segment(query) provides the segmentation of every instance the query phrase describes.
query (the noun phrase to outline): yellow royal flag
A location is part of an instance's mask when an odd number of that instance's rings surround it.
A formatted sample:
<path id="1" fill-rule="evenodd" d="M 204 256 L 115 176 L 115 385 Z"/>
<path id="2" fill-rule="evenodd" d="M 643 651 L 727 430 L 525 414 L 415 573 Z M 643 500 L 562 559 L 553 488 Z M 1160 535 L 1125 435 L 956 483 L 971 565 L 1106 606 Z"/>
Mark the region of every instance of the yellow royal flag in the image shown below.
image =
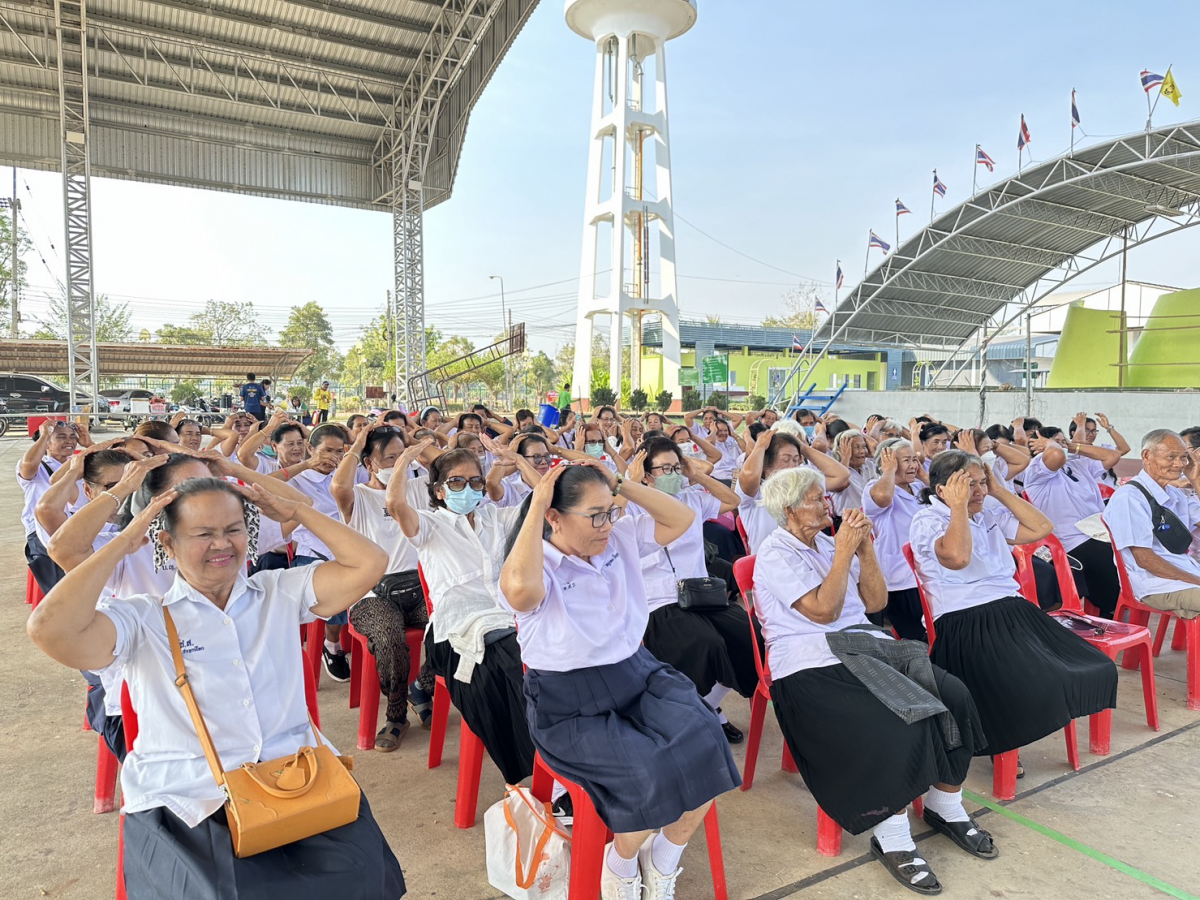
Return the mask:
<path id="1" fill-rule="evenodd" d="M 1175 106 L 1179 105 L 1182 96 L 1172 72 L 1168 71 L 1164 79 L 1161 89 L 1161 94 L 1172 102 Z"/>

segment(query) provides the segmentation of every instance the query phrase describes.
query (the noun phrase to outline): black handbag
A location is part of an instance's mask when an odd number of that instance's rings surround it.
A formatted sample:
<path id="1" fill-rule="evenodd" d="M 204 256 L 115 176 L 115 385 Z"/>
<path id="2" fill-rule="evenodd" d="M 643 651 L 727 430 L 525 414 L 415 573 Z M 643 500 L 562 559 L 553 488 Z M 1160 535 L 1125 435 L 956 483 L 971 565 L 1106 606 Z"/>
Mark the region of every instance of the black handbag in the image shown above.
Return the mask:
<path id="1" fill-rule="evenodd" d="M 1170 553 L 1180 555 L 1187 553 L 1193 539 L 1186 526 L 1173 512 L 1159 504 L 1151 494 L 1140 484 L 1135 481 L 1128 482 L 1143 494 L 1150 506 L 1154 537 Z"/>
<path id="2" fill-rule="evenodd" d="M 397 605 L 402 612 L 409 612 L 426 603 L 418 572 L 414 570 L 403 572 L 385 575 L 374 589 L 375 595 L 381 599 L 386 599 Z"/>
<path id="3" fill-rule="evenodd" d="M 723 579 L 709 576 L 678 579 L 676 581 L 678 606 L 685 611 L 705 612 L 726 609 L 730 606 L 728 587 Z M 663 549 L 674 574 L 675 569 L 668 550 L 665 546 Z"/>

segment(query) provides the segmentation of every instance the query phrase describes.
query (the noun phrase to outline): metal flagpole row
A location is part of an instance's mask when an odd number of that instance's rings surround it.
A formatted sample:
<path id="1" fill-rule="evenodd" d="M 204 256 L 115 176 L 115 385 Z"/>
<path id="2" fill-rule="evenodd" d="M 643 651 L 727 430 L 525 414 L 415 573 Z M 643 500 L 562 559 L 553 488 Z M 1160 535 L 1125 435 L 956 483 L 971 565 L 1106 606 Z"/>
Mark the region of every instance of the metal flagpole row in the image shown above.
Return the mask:
<path id="1" fill-rule="evenodd" d="M 977 191 L 977 173 L 979 162 L 979 152 L 981 148 L 981 144 L 975 144 L 975 155 L 972 164 L 972 172 L 973 176 L 972 185 L 972 197 L 974 197 Z"/>

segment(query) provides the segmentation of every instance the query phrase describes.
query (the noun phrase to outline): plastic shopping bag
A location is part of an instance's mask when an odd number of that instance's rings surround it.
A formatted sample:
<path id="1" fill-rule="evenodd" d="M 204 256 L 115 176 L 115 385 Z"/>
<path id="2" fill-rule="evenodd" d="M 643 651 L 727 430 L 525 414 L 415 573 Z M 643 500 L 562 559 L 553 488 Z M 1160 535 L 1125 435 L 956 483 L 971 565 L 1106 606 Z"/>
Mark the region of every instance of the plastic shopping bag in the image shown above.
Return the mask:
<path id="1" fill-rule="evenodd" d="M 549 804 L 540 802 L 523 786 L 509 786 L 505 798 L 488 809 L 484 817 L 488 883 L 515 900 L 567 900 L 570 868 L 570 836 L 557 825 Z"/>

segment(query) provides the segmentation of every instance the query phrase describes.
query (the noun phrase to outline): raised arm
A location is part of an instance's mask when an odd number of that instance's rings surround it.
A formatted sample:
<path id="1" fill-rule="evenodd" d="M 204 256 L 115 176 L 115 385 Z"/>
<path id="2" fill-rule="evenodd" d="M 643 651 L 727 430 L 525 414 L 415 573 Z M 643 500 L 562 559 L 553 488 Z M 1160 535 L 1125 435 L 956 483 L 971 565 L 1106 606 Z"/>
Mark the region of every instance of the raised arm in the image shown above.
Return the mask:
<path id="1" fill-rule="evenodd" d="M 175 490 L 168 490 L 158 496 L 117 536 L 98 551 L 90 554 L 67 573 L 29 617 L 26 628 L 31 640 L 49 657 L 73 669 L 87 670 L 102 669 L 112 662 L 116 641 L 116 629 L 109 617 L 95 608 L 106 583 L 122 559 L 142 546 L 151 523 L 161 510 L 176 497 Z M 101 501 L 112 503 L 107 497 L 102 497 L 89 506 Z"/>
<path id="2" fill-rule="evenodd" d="M 838 492 L 844 489 L 849 485 L 851 477 L 850 470 L 832 457 L 807 445 L 801 440 L 801 453 L 814 467 L 821 471 L 825 478 L 827 492 Z"/>
<path id="3" fill-rule="evenodd" d="M 973 551 L 973 541 L 971 535 L 968 508 L 971 492 L 970 476 L 967 470 L 961 470 L 952 474 L 945 485 L 944 501 L 952 511 L 947 532 L 935 541 L 934 548 L 939 563 L 946 568 L 957 571 L 966 568 L 970 563 Z"/>
<path id="4" fill-rule="evenodd" d="M 533 491 L 523 522 L 511 549 L 502 566 L 499 583 L 505 599 L 513 609 L 524 612 L 535 610 L 545 597 L 543 534 L 546 513 L 549 509 L 553 498 L 554 485 L 567 466 L 561 465 L 550 470 Z"/>
<path id="5" fill-rule="evenodd" d="M 739 498 L 733 490 L 700 469 L 697 461 L 684 457 L 682 465 L 684 475 L 690 482 L 703 488 L 721 503 L 720 513 L 730 512 L 739 506 Z M 637 482 L 642 482 L 638 477 Z M 631 465 L 630 471 L 634 470 Z"/>
<path id="6" fill-rule="evenodd" d="M 35 517 L 48 534 L 53 535 L 68 520 L 67 507 L 78 498 L 78 481 L 83 478 L 85 460 L 87 451 L 74 455 L 66 465 L 61 466 L 56 474 L 65 472 L 65 477 L 53 482 L 39 500 L 35 508 Z"/>
<path id="7" fill-rule="evenodd" d="M 1032 461 L 1032 456 L 1027 448 L 1012 443 L 993 441 L 993 448 L 998 457 L 1004 460 L 1008 467 L 1008 476 L 1010 480 L 1027 469 Z"/>
<path id="8" fill-rule="evenodd" d="M 1031 504 L 1008 490 L 1000 479 L 995 476 L 990 467 L 985 467 L 989 494 L 1005 506 L 1017 520 L 1019 525 L 1016 537 L 1008 543 L 1015 545 L 1030 543 L 1046 537 L 1053 532 L 1053 522 L 1043 513 Z"/>
<path id="9" fill-rule="evenodd" d="M 31 481 L 36 477 L 38 468 L 41 464 L 54 426 L 52 421 L 47 419 L 40 424 L 37 437 L 27 449 L 23 455 L 18 465 L 18 474 L 25 481 Z"/>
<path id="10" fill-rule="evenodd" d="M 689 428 L 688 430 L 693 440 L 705 454 L 706 460 L 714 465 L 722 459 L 723 453 L 713 444 L 708 440 L 697 435 Z"/>
<path id="11" fill-rule="evenodd" d="M 616 490 L 617 495 L 642 507 L 656 521 L 655 539 L 658 544 L 665 546 L 681 537 L 693 523 L 696 515 L 689 507 L 663 492 L 628 479 L 621 480 L 618 485 L 615 478 L 611 478 L 610 483 Z M 645 467 L 645 452 L 641 451 L 632 458 L 631 465 L 636 468 Z M 608 470 L 596 460 L 589 462 L 609 476 Z"/>
<path id="12" fill-rule="evenodd" d="M 874 550 L 874 545 L 869 536 L 871 525 L 870 521 L 861 510 L 854 509 L 846 511 L 856 513 L 866 520 L 866 534 L 860 542 L 857 551 L 860 567 L 860 575 L 858 583 L 858 590 L 867 614 L 882 611 L 887 605 L 888 593 L 886 582 Z M 844 515 L 842 528 L 846 527 Z"/>
<path id="13" fill-rule="evenodd" d="M 751 450 L 747 455 L 740 469 L 738 481 L 742 492 L 748 497 L 756 496 L 761 486 L 762 473 L 765 453 L 775 433 L 768 429 L 760 433 Z"/>
<path id="14" fill-rule="evenodd" d="M 880 455 L 879 477 L 871 487 L 869 493 L 873 502 L 880 508 L 888 508 L 893 501 L 895 493 L 895 479 L 898 467 L 898 459 L 893 449 L 889 447 L 884 449 Z"/>
<path id="15" fill-rule="evenodd" d="M 1096 412 L 1095 416 L 1101 427 L 1103 427 L 1115 443 L 1117 451 L 1123 456 L 1130 452 L 1131 447 L 1126 440 L 1115 428 L 1111 423 L 1106 414 Z"/>
<path id="16" fill-rule="evenodd" d="M 413 461 L 434 442 L 430 439 L 425 439 L 406 448 L 394 465 L 393 475 L 388 482 L 385 494 L 385 506 L 389 516 L 397 522 L 405 536 L 411 539 L 417 536 L 421 524 L 416 510 L 408 503 L 407 492 Z"/>
<path id="17" fill-rule="evenodd" d="M 353 443 L 344 454 L 334 471 L 330 483 L 330 491 L 337 505 L 343 522 L 350 522 L 354 508 L 354 487 L 356 482 L 357 470 L 362 461 L 363 452 L 368 433 L 378 426 L 374 425 L 368 428 L 361 429 Z"/>
<path id="18" fill-rule="evenodd" d="M 255 427 L 237 449 L 236 458 L 243 465 L 249 468 L 257 469 L 256 455 L 273 434 L 275 429 L 289 420 L 285 410 L 277 410 L 272 415 L 269 421 L 261 427 Z M 256 422 L 256 426 L 260 424 Z"/>
<path id="19" fill-rule="evenodd" d="M 818 587 L 799 597 L 790 605 L 798 612 L 817 624 L 831 624 L 839 618 L 843 609 L 851 567 L 860 543 L 870 531 L 869 519 L 865 527 L 846 527 L 844 516 L 843 527 L 839 528 L 834 540 L 834 556 L 829 573 Z M 846 513 L 854 512 L 861 515 L 861 511 L 850 509 Z"/>

